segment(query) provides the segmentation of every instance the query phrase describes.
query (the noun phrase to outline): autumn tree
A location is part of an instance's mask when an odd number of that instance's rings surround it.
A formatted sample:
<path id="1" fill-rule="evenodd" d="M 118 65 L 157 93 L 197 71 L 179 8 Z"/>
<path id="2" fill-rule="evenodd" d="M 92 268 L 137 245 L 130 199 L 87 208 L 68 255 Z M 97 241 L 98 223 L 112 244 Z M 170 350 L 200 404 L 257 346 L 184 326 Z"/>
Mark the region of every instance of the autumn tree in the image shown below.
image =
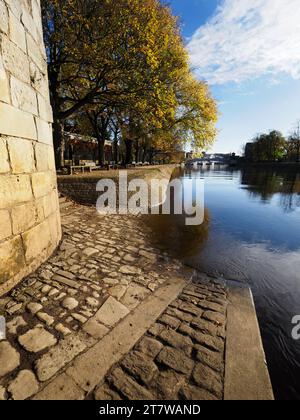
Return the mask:
<path id="1" fill-rule="evenodd" d="M 131 161 L 133 144 L 139 145 L 141 132 L 146 139 L 158 130 L 176 130 L 190 136 L 195 147 L 203 147 L 211 142 L 215 134 L 216 108 L 205 84 L 194 79 L 189 68 L 188 56 L 183 44 L 177 19 L 172 14 L 170 8 L 165 6 L 158 0 L 47 0 L 42 0 L 44 34 L 48 60 L 48 66 L 51 100 L 54 116 L 54 141 L 57 165 L 62 167 L 64 159 L 64 140 L 62 134 L 65 120 L 79 113 L 86 112 L 95 132 L 99 131 L 99 161 L 108 126 L 106 117 L 108 109 L 114 109 L 114 115 L 122 134 L 122 139 L 126 147 L 126 163 Z"/>

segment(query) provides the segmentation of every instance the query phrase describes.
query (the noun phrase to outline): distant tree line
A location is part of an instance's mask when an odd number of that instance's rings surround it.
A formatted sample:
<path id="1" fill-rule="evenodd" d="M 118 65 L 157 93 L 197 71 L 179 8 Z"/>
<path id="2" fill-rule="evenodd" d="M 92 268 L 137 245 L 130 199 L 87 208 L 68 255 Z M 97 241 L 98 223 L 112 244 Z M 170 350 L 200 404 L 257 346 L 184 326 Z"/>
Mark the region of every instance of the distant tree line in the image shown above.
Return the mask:
<path id="1" fill-rule="evenodd" d="M 67 125 L 79 134 L 90 135 L 98 139 L 98 162 L 103 165 L 105 141 L 110 140 L 114 142 L 115 157 L 118 161 L 118 150 L 121 149 L 124 163 L 129 163 L 134 159 L 145 156 L 150 156 L 153 150 L 167 150 L 179 148 L 188 141 L 196 150 L 208 146 L 214 141 L 216 133 L 217 107 L 206 83 L 196 80 L 190 68 L 188 56 L 181 36 L 178 20 L 172 13 L 170 7 L 157 0 L 42 0 L 42 6 L 44 37 L 48 62 L 48 70 L 51 100 L 54 117 L 54 143 L 57 167 L 64 167 L 65 143 L 63 133 Z"/>
<path id="2" fill-rule="evenodd" d="M 274 130 L 266 134 L 259 134 L 250 142 L 245 145 L 244 152 L 245 159 L 250 162 L 266 162 L 287 161 L 300 163 L 300 122 L 298 122 L 296 128 L 289 137 L 285 138 L 281 132 Z"/>

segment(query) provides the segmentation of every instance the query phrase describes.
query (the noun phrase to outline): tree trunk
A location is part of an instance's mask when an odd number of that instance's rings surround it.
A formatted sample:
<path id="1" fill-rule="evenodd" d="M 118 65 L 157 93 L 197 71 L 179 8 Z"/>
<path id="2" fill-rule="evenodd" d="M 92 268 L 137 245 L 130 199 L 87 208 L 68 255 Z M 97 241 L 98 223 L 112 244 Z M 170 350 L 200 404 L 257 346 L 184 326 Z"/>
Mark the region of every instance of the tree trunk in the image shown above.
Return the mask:
<path id="1" fill-rule="evenodd" d="M 118 163 L 118 137 L 116 136 L 114 140 L 114 160 L 117 165 Z"/>
<path id="2" fill-rule="evenodd" d="M 98 138 L 98 156 L 99 166 L 104 166 L 104 154 L 105 140 L 103 138 L 99 137 Z"/>
<path id="3" fill-rule="evenodd" d="M 144 146 L 142 152 L 142 163 L 144 163 L 149 160 L 151 159 L 148 159 L 149 155 L 149 150 L 147 146 Z"/>
<path id="4" fill-rule="evenodd" d="M 128 165 L 132 163 L 132 148 L 133 142 L 134 141 L 126 139 L 128 140 L 125 140 L 126 152 L 125 164 Z"/>
<path id="5" fill-rule="evenodd" d="M 135 155 L 135 162 L 138 163 L 139 163 L 140 159 L 139 160 L 140 151 L 139 142 L 140 141 L 136 140 Z"/>
<path id="6" fill-rule="evenodd" d="M 149 162 L 152 166 L 153 163 L 154 151 L 151 149 L 149 153 Z"/>
<path id="7" fill-rule="evenodd" d="M 55 156 L 56 168 L 60 169 L 65 166 L 64 165 L 65 142 L 65 139 L 63 134 L 64 124 L 61 120 L 55 120 L 53 126 L 53 136 L 54 148 Z"/>

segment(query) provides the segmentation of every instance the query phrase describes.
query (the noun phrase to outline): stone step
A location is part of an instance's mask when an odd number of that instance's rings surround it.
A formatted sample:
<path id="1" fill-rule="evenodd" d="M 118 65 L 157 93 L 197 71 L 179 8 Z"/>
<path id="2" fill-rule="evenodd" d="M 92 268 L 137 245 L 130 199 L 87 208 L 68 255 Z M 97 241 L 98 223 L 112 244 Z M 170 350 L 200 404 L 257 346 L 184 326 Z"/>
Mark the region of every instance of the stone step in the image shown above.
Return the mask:
<path id="1" fill-rule="evenodd" d="M 186 278 L 179 277 L 168 281 L 152 295 L 150 296 L 128 315 L 123 318 L 108 334 L 87 351 L 83 353 L 73 361 L 66 371 L 61 373 L 57 376 L 41 391 L 32 399 L 37 400 L 61 400 L 72 399 L 83 400 L 85 396 L 93 391 L 99 382 L 103 381 L 105 377 L 114 364 L 118 363 L 135 345 L 168 307 L 170 303 L 174 301 L 187 284 Z M 105 309 L 109 312 L 105 315 L 115 317 L 116 315 L 111 306 L 107 304 Z M 103 316 L 101 309 L 97 316 Z"/>

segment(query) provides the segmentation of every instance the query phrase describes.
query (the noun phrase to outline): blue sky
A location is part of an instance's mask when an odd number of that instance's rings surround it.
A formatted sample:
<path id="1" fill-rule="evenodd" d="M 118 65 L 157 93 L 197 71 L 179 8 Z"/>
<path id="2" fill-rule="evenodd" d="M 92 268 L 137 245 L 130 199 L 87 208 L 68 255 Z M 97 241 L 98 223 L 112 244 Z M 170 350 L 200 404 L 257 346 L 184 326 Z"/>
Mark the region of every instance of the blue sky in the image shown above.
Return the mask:
<path id="1" fill-rule="evenodd" d="M 211 151 L 218 152 L 240 152 L 242 145 L 258 133 L 277 129 L 288 135 L 300 118 L 300 0 L 169 0 L 174 12 L 181 17 L 182 30 L 191 58 L 191 63 L 197 77 L 208 81 L 214 96 L 219 102 L 220 119 L 218 123 L 219 135 Z"/>

